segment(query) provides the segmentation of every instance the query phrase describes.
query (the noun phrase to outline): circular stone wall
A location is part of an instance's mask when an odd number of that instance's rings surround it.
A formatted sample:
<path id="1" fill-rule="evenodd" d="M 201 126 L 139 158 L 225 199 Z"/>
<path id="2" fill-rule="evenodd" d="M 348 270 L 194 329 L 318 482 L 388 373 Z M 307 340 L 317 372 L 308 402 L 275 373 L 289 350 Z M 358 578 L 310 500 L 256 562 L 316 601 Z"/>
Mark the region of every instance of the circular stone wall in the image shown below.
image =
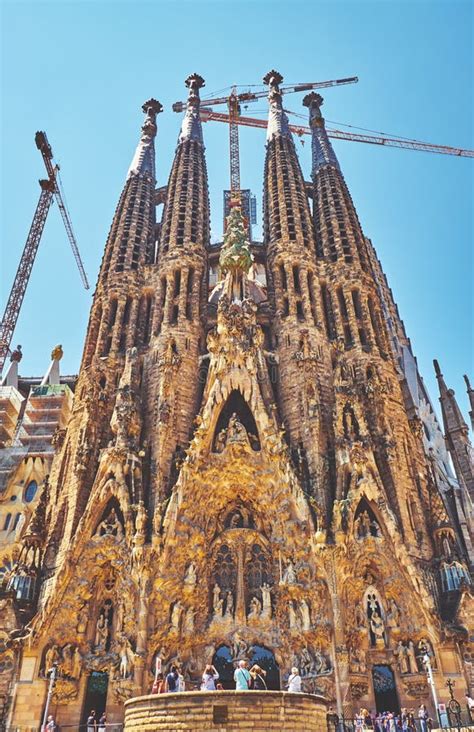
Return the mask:
<path id="1" fill-rule="evenodd" d="M 228 732 L 240 730 L 251 730 L 257 732 L 267 732 L 271 730 L 298 732 L 323 732 L 327 729 L 326 716 L 326 700 L 321 696 L 275 691 L 220 691 L 218 692 L 189 692 L 152 695 L 133 698 L 125 702 L 125 719 L 124 732 L 141 732 L 185 730 L 224 730 Z"/>

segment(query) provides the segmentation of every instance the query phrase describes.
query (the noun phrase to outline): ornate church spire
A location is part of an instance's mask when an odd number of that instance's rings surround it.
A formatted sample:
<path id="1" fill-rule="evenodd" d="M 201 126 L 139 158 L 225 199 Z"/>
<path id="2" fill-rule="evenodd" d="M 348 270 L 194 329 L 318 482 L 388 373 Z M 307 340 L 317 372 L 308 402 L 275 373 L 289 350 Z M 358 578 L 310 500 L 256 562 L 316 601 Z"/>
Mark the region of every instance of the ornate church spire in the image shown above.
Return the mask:
<path id="1" fill-rule="evenodd" d="M 142 110 L 146 114 L 146 118 L 142 127 L 142 133 L 128 172 L 128 178 L 134 175 L 149 175 L 155 182 L 155 159 L 154 140 L 157 134 L 156 115 L 162 111 L 163 107 L 156 99 L 151 99 L 142 104 Z"/>
<path id="2" fill-rule="evenodd" d="M 464 420 L 456 399 L 454 390 L 447 387 L 440 369 L 438 361 L 434 360 L 433 362 L 439 386 L 441 407 L 446 440 L 455 468 L 458 479 L 464 483 L 472 500 L 474 500 L 474 467 L 472 455 L 472 447 L 469 440 L 468 427 Z"/>
<path id="3" fill-rule="evenodd" d="M 324 257 L 333 262 L 340 259 L 350 264 L 358 262 L 364 271 L 368 268 L 364 237 L 351 196 L 344 179 L 337 159 L 325 128 L 325 123 L 321 113 L 322 97 L 314 91 L 304 97 L 303 103 L 309 110 L 309 120 L 312 131 L 312 176 L 314 188 L 313 197 L 313 212 L 316 237 L 316 252 L 319 257 Z"/>
<path id="4" fill-rule="evenodd" d="M 468 396 L 471 408 L 469 413 L 471 422 L 472 429 L 474 430 L 474 390 L 471 385 L 468 376 L 464 374 L 464 379 L 466 384 Z"/>
<path id="5" fill-rule="evenodd" d="M 207 172 L 199 111 L 200 103 L 199 90 L 205 83 L 203 78 L 197 74 L 192 74 L 185 81 L 189 91 L 185 114 L 178 140 L 178 144 L 169 180 L 167 197 L 163 213 L 160 241 L 160 256 L 180 248 L 192 248 L 196 245 L 205 246 L 209 243 L 209 206 Z"/>

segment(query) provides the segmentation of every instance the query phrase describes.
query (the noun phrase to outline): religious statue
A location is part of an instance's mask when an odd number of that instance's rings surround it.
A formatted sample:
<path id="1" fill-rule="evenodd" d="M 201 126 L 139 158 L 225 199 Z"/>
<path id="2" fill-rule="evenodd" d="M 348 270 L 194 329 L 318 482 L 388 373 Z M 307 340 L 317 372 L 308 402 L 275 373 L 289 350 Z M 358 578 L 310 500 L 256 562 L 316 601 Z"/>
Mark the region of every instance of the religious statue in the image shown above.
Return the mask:
<path id="1" fill-rule="evenodd" d="M 375 647 L 385 647 L 385 626 L 384 622 L 382 618 L 377 610 L 373 610 L 370 619 L 370 628 L 372 632 L 375 637 Z"/>
<path id="2" fill-rule="evenodd" d="M 213 610 L 215 618 L 222 616 L 223 606 L 223 599 L 221 596 L 221 591 L 218 583 L 215 583 L 213 590 Z"/>
<path id="3" fill-rule="evenodd" d="M 115 536 L 119 538 L 123 535 L 123 530 L 115 510 L 113 506 L 107 517 L 99 523 L 98 529 L 96 533 L 102 536 L 108 535 L 109 536 Z"/>
<path id="4" fill-rule="evenodd" d="M 312 670 L 318 675 L 322 675 L 328 671 L 328 664 L 326 659 L 322 653 L 318 648 L 313 654 L 314 658 L 312 666 Z"/>
<path id="5" fill-rule="evenodd" d="M 408 658 L 408 662 L 410 673 L 417 673 L 418 669 L 417 661 L 416 656 L 414 644 L 411 639 L 408 644 L 407 654 Z"/>
<path id="6" fill-rule="evenodd" d="M 297 616 L 295 611 L 293 599 L 288 601 L 288 605 L 289 621 L 290 629 L 296 630 L 300 628 L 299 627 Z"/>
<path id="7" fill-rule="evenodd" d="M 393 598 L 389 602 L 389 609 L 387 615 L 387 626 L 391 628 L 398 628 L 400 624 L 400 614 L 401 616 L 400 610 L 397 604 Z"/>
<path id="8" fill-rule="evenodd" d="M 173 604 L 171 614 L 171 629 L 179 633 L 180 629 L 182 616 L 183 614 L 184 608 L 180 600 L 178 600 Z"/>
<path id="9" fill-rule="evenodd" d="M 99 615 L 96 625 L 96 630 L 94 644 L 94 648 L 96 652 L 101 652 L 105 651 L 107 642 L 109 637 L 109 630 L 108 619 L 103 611 Z"/>
<path id="10" fill-rule="evenodd" d="M 299 662 L 299 667 L 301 676 L 304 677 L 308 676 L 312 673 L 313 669 L 313 659 L 307 647 L 304 647 L 301 652 Z"/>
<path id="11" fill-rule="evenodd" d="M 87 607 L 87 603 L 84 603 L 79 610 L 78 614 L 78 618 L 76 628 L 76 630 L 79 635 L 83 635 L 86 631 L 89 617 L 89 612 Z"/>
<path id="12" fill-rule="evenodd" d="M 239 660 L 245 659 L 247 654 L 248 649 L 248 645 L 244 639 L 236 632 L 233 637 L 231 649 L 232 653 L 232 657 L 234 661 Z"/>
<path id="13" fill-rule="evenodd" d="M 53 667 L 59 663 L 61 659 L 60 648 L 56 645 L 52 645 L 47 651 L 45 656 L 44 669 L 44 675 L 49 674 Z"/>
<path id="14" fill-rule="evenodd" d="M 225 616 L 229 617 L 233 617 L 234 607 L 234 600 L 233 595 L 231 590 L 228 590 L 226 594 L 226 603 Z"/>
<path id="15" fill-rule="evenodd" d="M 397 645 L 396 654 L 398 658 L 398 663 L 401 674 L 406 674 L 410 672 L 409 670 L 408 653 L 408 649 L 400 639 Z"/>
<path id="16" fill-rule="evenodd" d="M 247 432 L 244 426 L 238 418 L 236 413 L 234 412 L 231 417 L 228 424 L 227 431 L 227 443 L 237 443 L 248 442 Z"/>
<path id="17" fill-rule="evenodd" d="M 184 580 L 184 584 L 189 587 L 194 587 L 196 584 L 197 578 L 195 565 L 191 562 L 188 566 L 185 575 Z"/>
<path id="18" fill-rule="evenodd" d="M 260 617 L 262 606 L 260 601 L 255 595 L 250 602 L 250 610 L 248 614 L 249 619 Z"/>
<path id="19" fill-rule="evenodd" d="M 145 533 L 147 516 L 146 509 L 144 505 L 143 501 L 140 501 L 138 505 L 136 517 L 135 522 L 136 534 L 143 536 Z"/>
<path id="20" fill-rule="evenodd" d="M 215 441 L 215 452 L 222 453 L 226 445 L 226 441 L 227 435 L 225 428 L 217 434 Z"/>
<path id="21" fill-rule="evenodd" d="M 364 656 L 362 651 L 358 648 L 352 648 L 350 652 L 350 667 L 352 672 L 357 673 L 366 673 L 366 664 Z"/>
<path id="22" fill-rule="evenodd" d="M 185 613 L 183 627 L 184 632 L 188 635 L 192 634 L 194 630 L 194 620 L 195 612 L 192 608 L 188 608 Z"/>
<path id="23" fill-rule="evenodd" d="M 310 609 L 308 603 L 305 599 L 302 599 L 299 604 L 299 612 L 301 620 L 301 627 L 303 631 L 309 631 L 311 628 L 311 624 Z"/>
<path id="24" fill-rule="evenodd" d="M 421 638 L 417 645 L 417 652 L 418 666 L 420 670 L 424 670 L 424 665 L 423 658 L 426 653 L 429 656 L 432 669 L 437 667 L 435 654 L 434 653 L 433 647 L 429 640 L 425 638 Z"/>
<path id="25" fill-rule="evenodd" d="M 60 664 L 60 675 L 66 677 L 71 677 L 73 669 L 73 646 L 69 643 L 64 646 L 62 650 L 62 660 Z"/>
<path id="26" fill-rule="evenodd" d="M 133 675 L 135 656 L 130 641 L 124 634 L 119 641 L 119 654 L 120 658 L 119 675 L 120 678 L 124 679 L 133 677 Z"/>
<path id="27" fill-rule="evenodd" d="M 297 576 L 296 572 L 295 567 L 291 559 L 289 559 L 285 568 L 282 579 L 282 583 L 287 584 L 297 584 Z"/>
<path id="28" fill-rule="evenodd" d="M 271 618 L 272 614 L 271 599 L 271 586 L 267 583 L 263 583 L 261 587 L 262 601 L 262 617 Z"/>
<path id="29" fill-rule="evenodd" d="M 359 515 L 356 521 L 356 535 L 358 539 L 364 538 L 370 535 L 370 517 L 367 511 L 362 511 Z"/>
<path id="30" fill-rule="evenodd" d="M 81 654 L 78 647 L 76 646 L 74 651 L 71 676 L 75 679 L 79 679 L 81 674 L 82 663 L 82 659 Z"/>

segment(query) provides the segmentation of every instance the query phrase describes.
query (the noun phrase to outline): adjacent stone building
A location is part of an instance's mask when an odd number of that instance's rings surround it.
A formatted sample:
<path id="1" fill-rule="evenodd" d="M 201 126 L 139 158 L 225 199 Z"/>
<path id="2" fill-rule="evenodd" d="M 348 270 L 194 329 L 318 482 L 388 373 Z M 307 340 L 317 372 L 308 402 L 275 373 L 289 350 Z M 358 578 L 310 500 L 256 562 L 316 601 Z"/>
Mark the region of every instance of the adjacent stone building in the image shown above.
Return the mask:
<path id="1" fill-rule="evenodd" d="M 57 352 L 53 355 L 54 377 L 22 394 L 12 374 L 0 391 L 3 436 L 1 522 L 15 486 L 38 484 L 34 513 L 10 542 L 4 561 L 0 617 L 0 663 L 4 663 L 4 722 L 21 729 L 37 728 L 45 708 L 48 672 L 55 664 L 59 672 L 51 707 L 59 724 L 80 724 L 91 708 L 107 711 L 109 721 L 122 721 L 125 700 L 150 692 L 156 667 L 179 666 L 189 689 L 198 688 L 204 664 L 214 662 L 225 688 L 231 688 L 234 663 L 243 658 L 265 667 L 269 689 L 282 689 L 292 666 L 300 668 L 304 687 L 350 718 L 360 706 L 378 710 L 434 704 L 423 659 L 428 654 L 439 699 L 447 700 L 446 678 L 456 679 L 459 695 L 473 687 L 474 650 L 469 645 L 472 614 L 473 470 L 467 426 L 438 369 L 447 448 L 374 247 L 365 236 L 324 124 L 319 94 L 305 96 L 313 132 L 312 183 L 305 182 L 282 103 L 280 74 L 272 70 L 264 79 L 269 88 L 269 116 L 264 177 L 264 243 L 247 242 L 247 225 L 238 206 L 231 208 L 223 244 L 211 246 L 206 158 L 199 115 L 201 76 L 187 78 L 188 102 L 167 187 L 156 190 L 154 142 L 161 105 L 153 98 L 144 104 L 145 123 L 108 236 L 90 316 L 83 357 L 74 392 L 59 377 Z M 20 447 L 47 442 L 47 456 Z M 156 205 L 164 202 L 161 224 L 156 223 Z"/>

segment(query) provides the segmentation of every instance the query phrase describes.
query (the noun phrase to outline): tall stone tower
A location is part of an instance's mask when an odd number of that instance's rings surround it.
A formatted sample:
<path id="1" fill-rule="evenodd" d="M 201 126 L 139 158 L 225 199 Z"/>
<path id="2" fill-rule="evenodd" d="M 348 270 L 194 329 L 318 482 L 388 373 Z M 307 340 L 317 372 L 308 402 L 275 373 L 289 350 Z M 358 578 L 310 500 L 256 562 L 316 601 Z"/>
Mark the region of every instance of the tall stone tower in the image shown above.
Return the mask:
<path id="1" fill-rule="evenodd" d="M 167 187 L 156 192 L 154 146 L 160 102 L 148 100 L 141 137 L 115 214 L 99 274 L 71 416 L 61 433 L 51 471 L 22 543 L 20 559 L 4 581 L 5 602 L 20 611 L 24 627 L 14 631 L 22 661 L 10 718 L 16 726 L 37 724 L 44 709 L 48 671 L 54 664 L 60 669 L 52 699 L 57 721 L 79 724 L 91 708 L 107 709 L 108 721 L 122 721 L 124 700 L 150 692 L 156 668 L 180 667 L 188 688 L 198 687 L 204 664 L 213 662 L 226 689 L 231 687 L 235 664 L 242 659 L 264 667 L 269 689 L 282 689 L 292 666 L 300 668 L 304 691 L 319 694 L 348 718 L 361 706 L 379 710 L 433 703 L 423 659 L 429 657 L 439 698 L 446 699 L 445 677 L 458 677 L 460 690 L 471 682 L 472 659 L 466 628 L 472 609 L 468 555 L 472 545 L 472 514 L 463 449 L 463 486 L 435 469 L 446 456 L 445 446 L 433 455 L 423 437 L 431 414 L 408 371 L 411 350 L 372 244 L 364 235 L 321 115 L 322 97 L 313 93 L 306 97 L 312 131 L 312 184 L 304 180 L 282 102 L 280 73 L 271 70 L 263 79 L 269 88 L 269 115 L 264 177 L 264 242 L 250 246 L 240 207 L 231 208 L 222 245 L 211 246 L 206 162 L 199 112 L 202 77 L 194 73 L 186 80 L 189 96 Z M 451 424 L 458 414 L 442 390 L 450 450 L 459 454 L 468 442 L 466 426 Z M 218 284 L 209 287 L 209 258 L 219 258 Z M 165 195 L 161 225 L 156 225 L 155 203 Z"/>

